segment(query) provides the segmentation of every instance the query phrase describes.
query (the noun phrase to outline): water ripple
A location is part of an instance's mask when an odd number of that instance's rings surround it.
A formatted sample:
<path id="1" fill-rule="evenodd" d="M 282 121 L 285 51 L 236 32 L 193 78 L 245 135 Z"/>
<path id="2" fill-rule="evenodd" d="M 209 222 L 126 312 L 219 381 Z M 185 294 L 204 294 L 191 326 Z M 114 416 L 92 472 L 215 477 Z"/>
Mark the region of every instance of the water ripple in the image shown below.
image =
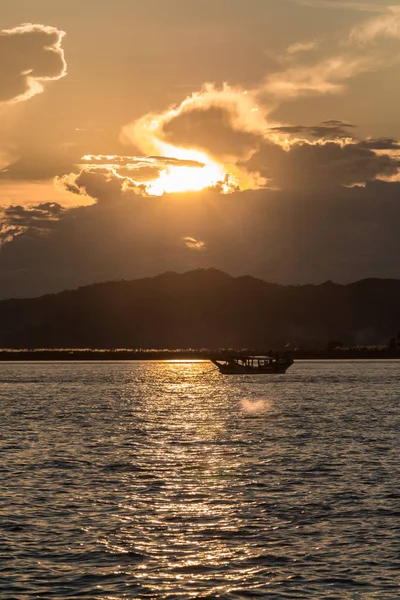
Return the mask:
<path id="1" fill-rule="evenodd" d="M 285 377 L 223 377 L 209 364 L 135 363 L 0 364 L 0 479 L 0 598 L 6 600 L 81 598 L 118 600 L 134 598 L 187 599 L 295 598 L 322 599 L 394 599 L 399 597 L 400 545 L 398 526 L 400 513 L 398 363 L 315 363 L 297 363 Z"/>

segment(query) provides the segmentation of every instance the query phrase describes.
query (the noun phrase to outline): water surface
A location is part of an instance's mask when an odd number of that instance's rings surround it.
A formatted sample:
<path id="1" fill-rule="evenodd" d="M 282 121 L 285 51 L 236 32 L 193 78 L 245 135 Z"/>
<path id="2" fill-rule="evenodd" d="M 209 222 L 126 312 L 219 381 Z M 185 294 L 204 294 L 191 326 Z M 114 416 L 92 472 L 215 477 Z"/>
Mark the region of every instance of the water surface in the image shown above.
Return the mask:
<path id="1" fill-rule="evenodd" d="M 83 598 L 116 600 L 128 598 L 303 598 L 318 599 L 399 598 L 400 570 L 399 384 L 400 362 L 325 362 L 299 362 L 284 376 L 222 376 L 210 363 L 0 363 L 0 599 Z"/>

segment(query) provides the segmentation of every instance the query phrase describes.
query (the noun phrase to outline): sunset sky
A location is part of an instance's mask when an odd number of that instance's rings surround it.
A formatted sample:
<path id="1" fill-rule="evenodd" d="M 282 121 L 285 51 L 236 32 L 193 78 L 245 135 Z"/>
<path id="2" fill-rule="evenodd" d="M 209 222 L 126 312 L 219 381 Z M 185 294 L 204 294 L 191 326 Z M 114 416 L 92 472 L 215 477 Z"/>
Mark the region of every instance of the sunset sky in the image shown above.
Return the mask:
<path id="1" fill-rule="evenodd" d="M 58 0 L 0 0 L 0 297 L 38 295 L 99 281 L 152 276 L 165 271 L 215 267 L 234 275 L 249 274 L 278 284 L 319 283 L 329 279 L 345 283 L 369 277 L 400 278 L 400 75 L 400 4 L 393 1 L 299 0 L 125 0 Z"/>

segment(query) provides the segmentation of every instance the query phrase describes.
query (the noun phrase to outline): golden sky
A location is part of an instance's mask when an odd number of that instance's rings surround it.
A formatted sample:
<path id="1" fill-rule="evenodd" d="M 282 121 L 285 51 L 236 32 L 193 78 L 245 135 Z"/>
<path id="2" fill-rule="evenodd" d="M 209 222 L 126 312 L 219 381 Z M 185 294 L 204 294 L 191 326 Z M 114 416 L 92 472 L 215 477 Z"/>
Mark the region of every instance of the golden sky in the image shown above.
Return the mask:
<path id="1" fill-rule="evenodd" d="M 0 199 L 1 213 L 0 281 L 4 295 L 29 295 L 99 280 L 150 275 L 167 270 L 214 266 L 235 273 L 250 273 L 270 280 L 295 283 L 328 279 L 347 281 L 368 276 L 400 277 L 394 227 L 398 215 L 397 200 L 399 185 L 400 5 L 393 1 L 299 0 L 145 0 L 84 1 L 0 0 L 2 19 L 0 37 Z M 239 258 L 232 260 L 232 252 L 240 247 Z M 324 253 L 317 251 L 322 241 L 326 242 Z"/>

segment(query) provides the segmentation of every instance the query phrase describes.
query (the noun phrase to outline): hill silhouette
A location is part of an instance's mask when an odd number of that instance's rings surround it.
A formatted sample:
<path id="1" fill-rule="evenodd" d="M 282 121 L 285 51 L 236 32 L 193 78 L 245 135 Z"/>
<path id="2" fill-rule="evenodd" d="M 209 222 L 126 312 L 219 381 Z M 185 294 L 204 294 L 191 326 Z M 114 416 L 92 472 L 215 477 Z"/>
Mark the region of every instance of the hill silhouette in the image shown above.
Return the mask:
<path id="1" fill-rule="evenodd" d="M 328 282 L 318 285 L 290 286 L 272 284 L 248 276 L 232 277 L 213 268 L 180 274 L 169 272 L 153 278 L 102 283 L 32 299 L 13 299 L 0 301 L 0 346 L 4 348 L 262 348 L 281 348 L 288 343 L 293 347 L 307 347 L 326 346 L 330 340 L 339 340 L 346 345 L 371 344 L 385 344 L 400 328 L 400 280 L 368 279 L 347 286 Z"/>

